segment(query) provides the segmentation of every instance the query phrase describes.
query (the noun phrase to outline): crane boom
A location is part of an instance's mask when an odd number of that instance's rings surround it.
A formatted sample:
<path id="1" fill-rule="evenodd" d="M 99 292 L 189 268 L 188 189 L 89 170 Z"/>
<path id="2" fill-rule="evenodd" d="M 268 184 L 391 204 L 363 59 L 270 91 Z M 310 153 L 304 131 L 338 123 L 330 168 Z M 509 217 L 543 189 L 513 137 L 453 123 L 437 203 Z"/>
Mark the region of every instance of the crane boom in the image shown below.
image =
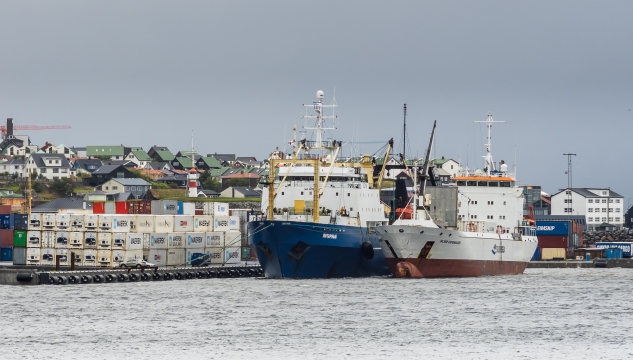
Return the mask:
<path id="1" fill-rule="evenodd" d="M 13 130 L 42 130 L 65 129 L 71 129 L 71 125 L 47 125 L 43 126 L 33 125 L 14 125 Z M 0 133 L 1 131 L 3 137 L 7 136 L 7 126 L 1 125 L 0 126 Z"/>

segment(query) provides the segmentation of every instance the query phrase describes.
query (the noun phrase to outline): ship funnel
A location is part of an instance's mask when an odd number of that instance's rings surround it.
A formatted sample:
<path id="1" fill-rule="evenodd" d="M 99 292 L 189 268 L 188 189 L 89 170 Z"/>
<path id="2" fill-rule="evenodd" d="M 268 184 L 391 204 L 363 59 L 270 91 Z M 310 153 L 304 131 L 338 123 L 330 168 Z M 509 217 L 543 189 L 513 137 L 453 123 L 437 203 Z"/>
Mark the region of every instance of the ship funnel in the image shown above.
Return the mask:
<path id="1" fill-rule="evenodd" d="M 13 118 L 7 118 L 6 133 L 8 136 L 12 136 L 13 134 Z"/>

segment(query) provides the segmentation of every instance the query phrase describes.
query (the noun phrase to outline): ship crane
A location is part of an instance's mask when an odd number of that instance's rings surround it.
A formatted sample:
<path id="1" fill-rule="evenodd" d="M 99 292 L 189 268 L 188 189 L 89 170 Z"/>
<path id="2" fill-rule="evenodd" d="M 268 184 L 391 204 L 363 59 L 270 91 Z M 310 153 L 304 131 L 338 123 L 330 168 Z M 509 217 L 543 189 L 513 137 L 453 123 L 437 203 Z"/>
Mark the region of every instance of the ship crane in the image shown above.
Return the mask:
<path id="1" fill-rule="evenodd" d="M 71 125 L 52 125 L 48 126 L 30 125 L 13 125 L 13 130 L 43 130 L 66 129 L 71 129 Z M 2 132 L 2 138 L 5 138 L 8 133 L 8 131 L 7 126 L 2 125 L 1 127 L 0 125 L 0 132 Z"/>

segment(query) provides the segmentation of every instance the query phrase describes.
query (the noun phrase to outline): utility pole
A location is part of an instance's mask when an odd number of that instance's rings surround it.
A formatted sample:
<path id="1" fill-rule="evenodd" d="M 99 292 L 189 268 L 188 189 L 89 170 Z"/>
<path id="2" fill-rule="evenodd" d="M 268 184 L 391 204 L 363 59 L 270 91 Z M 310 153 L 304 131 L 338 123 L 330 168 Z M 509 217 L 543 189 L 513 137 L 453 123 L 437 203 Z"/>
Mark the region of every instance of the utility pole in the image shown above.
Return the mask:
<path id="1" fill-rule="evenodd" d="M 407 134 L 406 125 L 407 105 L 405 102 L 403 108 L 404 112 L 404 116 L 403 135 L 403 149 L 402 153 L 403 159 L 404 164 L 406 165 L 406 142 Z"/>

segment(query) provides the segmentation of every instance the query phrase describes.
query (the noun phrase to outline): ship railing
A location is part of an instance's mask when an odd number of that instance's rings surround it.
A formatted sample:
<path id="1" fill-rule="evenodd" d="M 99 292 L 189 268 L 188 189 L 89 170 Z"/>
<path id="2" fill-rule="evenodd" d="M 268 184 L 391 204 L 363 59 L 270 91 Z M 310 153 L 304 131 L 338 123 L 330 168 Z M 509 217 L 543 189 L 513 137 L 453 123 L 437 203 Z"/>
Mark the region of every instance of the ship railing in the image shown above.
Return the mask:
<path id="1" fill-rule="evenodd" d="M 456 176 L 460 177 L 464 177 L 487 176 L 486 172 L 482 170 L 476 169 L 477 170 L 463 169 L 458 172 Z M 515 177 L 515 173 L 509 172 L 502 172 L 498 170 L 492 170 L 490 174 L 490 177 L 509 177 L 513 178 Z"/>

